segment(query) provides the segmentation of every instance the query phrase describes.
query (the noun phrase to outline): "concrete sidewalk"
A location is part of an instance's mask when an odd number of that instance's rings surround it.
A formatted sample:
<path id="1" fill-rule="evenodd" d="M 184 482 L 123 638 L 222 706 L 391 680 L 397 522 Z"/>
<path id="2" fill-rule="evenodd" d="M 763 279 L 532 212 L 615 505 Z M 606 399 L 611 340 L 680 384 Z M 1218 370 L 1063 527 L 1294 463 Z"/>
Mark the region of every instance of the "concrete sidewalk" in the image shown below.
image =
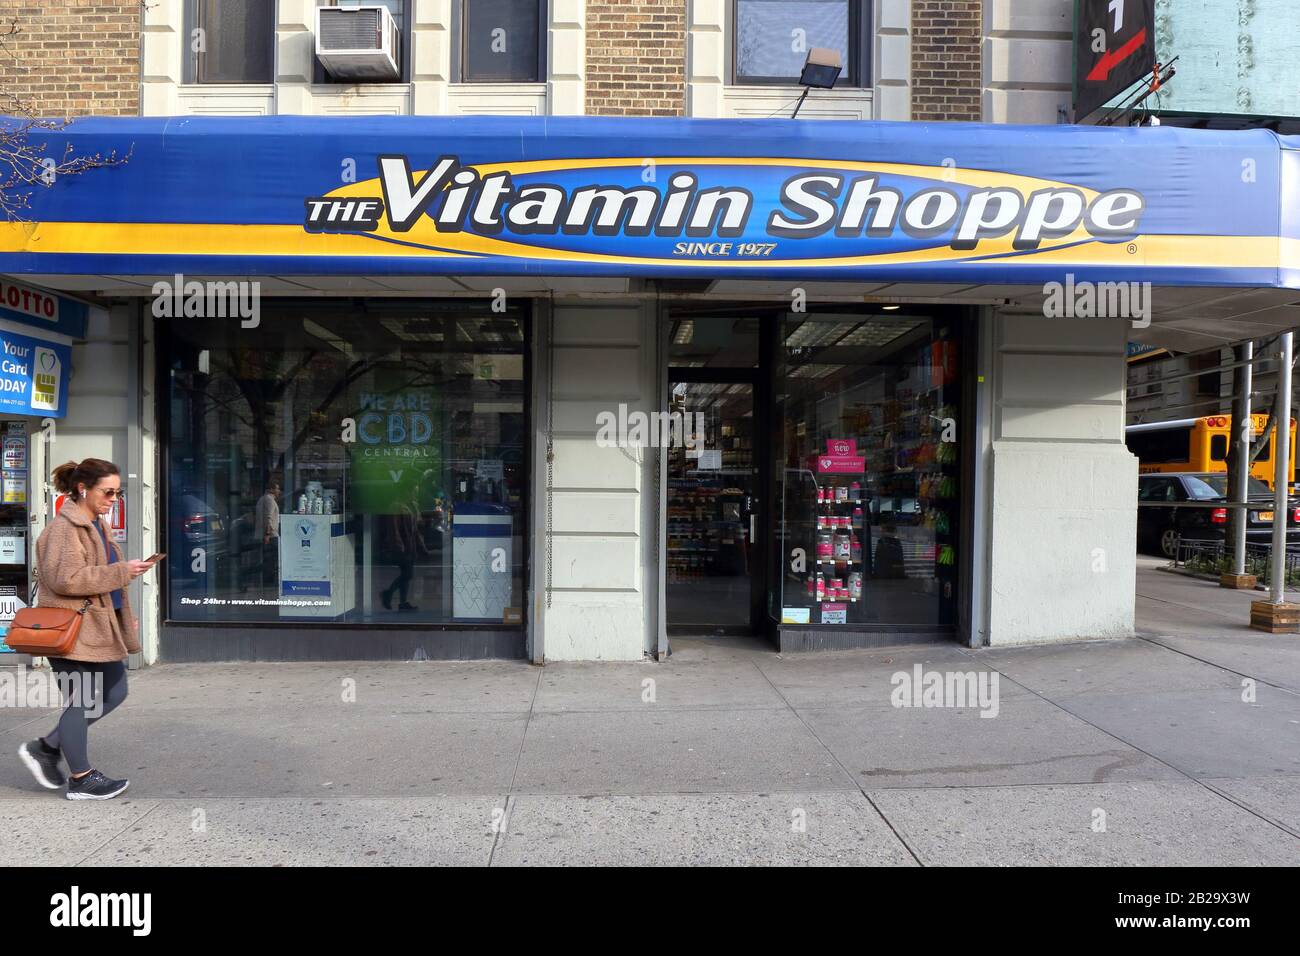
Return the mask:
<path id="1" fill-rule="evenodd" d="M 1300 864 L 1300 638 L 1268 636 L 1232 624 L 1241 595 L 1143 568 L 1139 576 L 1141 639 L 974 652 L 950 645 L 781 657 L 755 641 L 677 641 L 669 663 L 628 665 L 483 663 L 171 665 L 133 674 L 128 703 L 92 731 L 92 754 L 104 771 L 133 779 L 128 796 L 102 804 L 72 804 L 37 787 L 12 755 L 20 742 L 49 730 L 55 711 L 0 710 L 0 864 L 275 864 L 865 863 L 870 864 Z M 983 718 L 977 708 L 891 706 L 892 676 L 918 664 L 928 671 L 998 674 L 997 717 Z M 1243 681 L 1254 681 L 1254 701 L 1243 701 Z"/>
<path id="2" fill-rule="evenodd" d="M 1139 556 L 1136 611 L 1138 635 L 1243 675 L 1269 675 L 1265 679 L 1300 694 L 1300 674 L 1296 668 L 1300 636 L 1271 635 L 1249 628 L 1250 603 L 1268 598 L 1267 591 L 1242 591 L 1220 588 L 1215 582 L 1165 570 L 1167 560 Z M 1300 592 L 1286 591 L 1286 600 L 1300 602 Z"/>

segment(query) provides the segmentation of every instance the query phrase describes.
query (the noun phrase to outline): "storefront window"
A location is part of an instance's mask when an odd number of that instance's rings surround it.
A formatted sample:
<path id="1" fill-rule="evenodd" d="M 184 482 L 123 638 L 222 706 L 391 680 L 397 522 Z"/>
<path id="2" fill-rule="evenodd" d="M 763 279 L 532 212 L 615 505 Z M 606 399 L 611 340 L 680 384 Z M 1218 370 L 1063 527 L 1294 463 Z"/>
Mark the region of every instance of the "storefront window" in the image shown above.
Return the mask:
<path id="1" fill-rule="evenodd" d="M 165 331 L 170 409 L 167 441 L 169 618 L 183 622 L 366 624 L 519 624 L 522 619 L 526 487 L 525 318 L 519 310 L 501 314 L 473 304 L 384 301 L 264 302 L 259 326 L 246 330 L 239 322 L 170 320 Z"/>
<path id="2" fill-rule="evenodd" d="M 955 327 L 924 315 L 800 313 L 783 318 L 777 354 L 775 430 L 778 502 L 772 613 L 785 624 L 943 627 L 954 623 L 960 501 L 958 340 Z"/>

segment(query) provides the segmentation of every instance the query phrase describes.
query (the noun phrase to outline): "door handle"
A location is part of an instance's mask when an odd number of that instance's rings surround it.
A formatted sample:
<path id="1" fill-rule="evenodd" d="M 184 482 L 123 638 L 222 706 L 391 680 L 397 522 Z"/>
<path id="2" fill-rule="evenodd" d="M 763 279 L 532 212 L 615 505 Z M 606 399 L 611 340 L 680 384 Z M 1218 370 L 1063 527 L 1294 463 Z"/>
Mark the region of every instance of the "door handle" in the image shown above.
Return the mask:
<path id="1" fill-rule="evenodd" d="M 753 543 L 756 537 L 756 514 L 751 511 L 750 522 L 750 542 Z"/>

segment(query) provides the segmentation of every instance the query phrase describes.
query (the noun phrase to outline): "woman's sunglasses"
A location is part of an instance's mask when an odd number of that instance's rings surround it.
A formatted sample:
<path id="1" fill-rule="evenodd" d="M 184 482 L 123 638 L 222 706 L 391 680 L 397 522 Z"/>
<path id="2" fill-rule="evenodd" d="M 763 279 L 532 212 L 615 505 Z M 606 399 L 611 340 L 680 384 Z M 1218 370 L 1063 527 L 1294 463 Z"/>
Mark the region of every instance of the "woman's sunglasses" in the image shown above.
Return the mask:
<path id="1" fill-rule="evenodd" d="M 123 489 L 117 488 L 103 489 L 100 494 L 109 499 L 124 498 L 125 493 Z"/>

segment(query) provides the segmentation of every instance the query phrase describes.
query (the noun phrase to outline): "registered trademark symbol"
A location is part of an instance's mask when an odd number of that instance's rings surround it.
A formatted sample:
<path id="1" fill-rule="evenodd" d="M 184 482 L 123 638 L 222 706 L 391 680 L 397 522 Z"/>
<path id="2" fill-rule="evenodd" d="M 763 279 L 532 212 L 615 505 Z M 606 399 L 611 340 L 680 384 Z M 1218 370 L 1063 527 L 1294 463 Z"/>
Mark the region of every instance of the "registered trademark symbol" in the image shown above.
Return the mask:
<path id="1" fill-rule="evenodd" d="M 1137 253 L 1137 247 L 1135 243 L 1131 243 L 1127 245 L 1127 250 L 1130 255 L 1133 255 Z"/>

